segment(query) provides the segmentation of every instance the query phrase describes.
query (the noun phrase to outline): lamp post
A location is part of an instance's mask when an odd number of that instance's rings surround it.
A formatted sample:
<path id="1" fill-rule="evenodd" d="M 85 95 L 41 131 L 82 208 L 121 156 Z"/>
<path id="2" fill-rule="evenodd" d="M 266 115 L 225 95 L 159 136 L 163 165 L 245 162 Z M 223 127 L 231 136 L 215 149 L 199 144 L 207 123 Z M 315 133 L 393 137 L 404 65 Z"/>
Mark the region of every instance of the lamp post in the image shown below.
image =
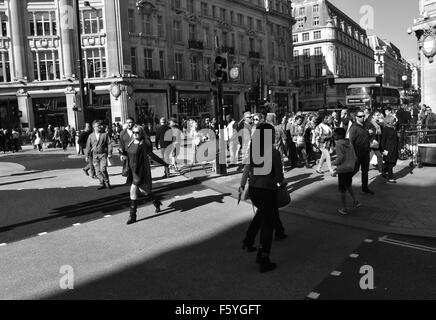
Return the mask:
<path id="1" fill-rule="evenodd" d="M 323 67 L 322 72 L 322 74 L 324 82 L 324 104 L 323 108 L 326 109 L 327 109 L 327 71 L 326 67 Z"/>

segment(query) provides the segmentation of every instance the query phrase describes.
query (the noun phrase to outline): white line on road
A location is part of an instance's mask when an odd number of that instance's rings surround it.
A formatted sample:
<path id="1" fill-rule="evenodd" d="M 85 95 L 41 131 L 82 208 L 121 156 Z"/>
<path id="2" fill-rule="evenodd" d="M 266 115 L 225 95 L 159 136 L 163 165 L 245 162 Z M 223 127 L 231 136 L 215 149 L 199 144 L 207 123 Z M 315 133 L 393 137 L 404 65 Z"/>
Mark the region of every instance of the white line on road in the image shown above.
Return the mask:
<path id="1" fill-rule="evenodd" d="M 2 243 L 1 242 L 0 247 L 5 246 L 8 244 L 6 243 Z"/>
<path id="2" fill-rule="evenodd" d="M 110 218 L 112 216 L 110 215 L 105 215 L 104 218 Z"/>
<path id="3" fill-rule="evenodd" d="M 364 242 L 367 243 L 373 243 L 373 240 L 371 239 L 365 239 Z"/>
<path id="4" fill-rule="evenodd" d="M 339 271 L 334 271 L 330 274 L 333 276 L 337 276 L 337 277 L 341 275 L 341 272 Z"/>
<path id="5" fill-rule="evenodd" d="M 72 225 L 74 226 L 74 227 L 82 225 L 80 223 L 76 223 Z"/>
<path id="6" fill-rule="evenodd" d="M 353 253 L 348 256 L 351 258 L 357 258 L 360 256 L 357 254 Z"/>
<path id="7" fill-rule="evenodd" d="M 412 249 L 423 251 L 427 252 L 436 253 L 436 248 L 417 244 L 401 241 L 399 240 L 389 239 L 388 236 L 384 236 L 380 238 L 379 239 L 380 242 L 386 243 L 398 246 L 406 247 Z"/>
<path id="8" fill-rule="evenodd" d="M 312 292 L 308 294 L 307 298 L 314 299 L 318 299 L 320 295 L 321 294 L 314 292 Z"/>
<path id="9" fill-rule="evenodd" d="M 43 233 L 38 233 L 38 236 L 42 236 L 48 234 L 47 232 L 41 232 Z"/>

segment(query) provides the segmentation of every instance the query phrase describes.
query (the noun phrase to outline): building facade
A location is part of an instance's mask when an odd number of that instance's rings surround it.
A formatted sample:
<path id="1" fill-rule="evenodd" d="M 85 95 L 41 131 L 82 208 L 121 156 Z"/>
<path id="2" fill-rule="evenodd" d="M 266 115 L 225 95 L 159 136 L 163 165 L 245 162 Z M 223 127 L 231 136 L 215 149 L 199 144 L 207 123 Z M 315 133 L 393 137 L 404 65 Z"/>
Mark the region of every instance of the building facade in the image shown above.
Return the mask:
<path id="1" fill-rule="evenodd" d="M 0 0 L 0 21 L 2 29 L 0 40 L 0 128 L 20 124 L 24 128 L 42 127 L 48 125 L 81 127 L 87 121 L 102 119 L 109 123 L 125 121 L 128 116 L 133 116 L 140 122 L 154 123 L 159 117 L 197 118 L 215 115 L 210 80 L 213 75 L 215 55 L 227 53 L 230 67 L 239 65 L 241 72 L 240 81 L 224 84 L 224 113 L 238 118 L 245 110 L 247 92 L 258 79 L 267 84 L 271 99 L 279 111 L 293 111 L 298 103 L 298 90 L 290 85 L 292 60 L 292 17 L 290 13 L 290 1 L 280 0 L 269 1 L 259 0 L 103 0 L 79 1 L 81 28 L 80 42 L 83 58 L 84 80 L 87 87 L 86 107 L 81 106 L 79 92 L 79 43 L 75 21 L 75 0 Z M 17 119 L 17 111 L 22 114 Z"/>
<path id="2" fill-rule="evenodd" d="M 369 44 L 366 31 L 350 18 L 327 0 L 299 0 L 293 2 L 293 14 L 296 20 L 293 30 L 294 56 L 294 75 L 296 83 L 300 90 L 300 110 L 316 110 L 324 107 L 335 108 L 341 105 L 345 105 L 346 85 L 334 85 L 333 78 L 358 77 L 367 77 L 374 76 L 374 53 Z"/>
<path id="3" fill-rule="evenodd" d="M 371 47 L 374 51 L 375 66 L 374 71 L 377 76 L 382 76 L 383 78 L 384 85 L 394 87 L 401 88 L 405 85 L 410 85 L 412 73 L 410 64 L 402 58 L 400 49 L 390 42 L 386 40 L 383 40 L 377 36 L 374 35 L 369 37 Z"/>
<path id="4" fill-rule="evenodd" d="M 409 35 L 414 32 L 418 42 L 418 52 L 419 64 L 421 76 L 421 91 L 422 103 L 426 104 L 432 108 L 434 113 L 436 109 L 436 65 L 435 61 L 436 51 L 436 0 L 420 0 L 419 4 L 420 16 L 414 20 L 413 27 L 408 30 Z"/>

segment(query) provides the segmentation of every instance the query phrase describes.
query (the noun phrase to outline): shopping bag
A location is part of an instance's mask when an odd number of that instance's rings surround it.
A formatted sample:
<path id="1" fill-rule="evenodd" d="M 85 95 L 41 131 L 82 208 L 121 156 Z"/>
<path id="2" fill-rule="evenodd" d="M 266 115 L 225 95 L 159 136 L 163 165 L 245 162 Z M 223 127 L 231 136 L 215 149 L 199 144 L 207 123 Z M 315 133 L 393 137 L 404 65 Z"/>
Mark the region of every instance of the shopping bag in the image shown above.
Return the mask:
<path id="1" fill-rule="evenodd" d="M 374 154 L 370 161 L 370 164 L 373 165 L 378 165 L 378 160 L 376 155 Z"/>

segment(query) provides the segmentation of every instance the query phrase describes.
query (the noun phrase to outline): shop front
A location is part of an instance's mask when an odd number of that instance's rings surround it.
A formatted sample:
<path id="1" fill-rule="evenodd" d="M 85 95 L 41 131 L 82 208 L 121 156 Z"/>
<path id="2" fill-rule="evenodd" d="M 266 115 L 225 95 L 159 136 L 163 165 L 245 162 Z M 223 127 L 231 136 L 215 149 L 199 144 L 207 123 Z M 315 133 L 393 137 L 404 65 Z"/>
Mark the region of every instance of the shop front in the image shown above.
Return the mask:
<path id="1" fill-rule="evenodd" d="M 185 120 L 192 119 L 200 123 L 202 119 L 209 117 L 210 118 L 214 117 L 215 113 L 213 109 L 212 96 L 209 92 L 197 92 L 193 93 L 181 92 L 180 91 L 177 109 L 177 118 L 180 124 Z"/>
<path id="2" fill-rule="evenodd" d="M 289 100 L 288 93 L 276 93 L 275 96 L 275 102 L 276 108 L 275 112 L 277 116 L 278 119 L 282 119 L 281 118 L 289 113 Z"/>
<path id="3" fill-rule="evenodd" d="M 0 97 L 0 129 L 11 129 L 19 126 L 19 119 L 17 114 L 14 114 L 13 110 L 18 110 L 18 104 L 16 96 L 14 97 L 10 96 L 12 97 Z"/>
<path id="4" fill-rule="evenodd" d="M 88 105 L 86 109 L 85 116 L 86 122 L 91 123 L 95 120 L 100 120 L 106 125 L 112 124 L 111 109 L 111 102 L 109 93 L 102 94 L 98 94 L 94 95 L 92 103 Z"/>
<path id="5" fill-rule="evenodd" d="M 159 123 L 159 119 L 163 117 L 167 118 L 168 116 L 167 108 L 168 104 L 167 99 L 167 95 L 166 91 L 158 92 L 141 92 L 135 91 L 134 95 L 135 105 L 135 119 L 139 124 L 147 126 L 151 133 L 154 133 L 156 127 Z"/>
<path id="6" fill-rule="evenodd" d="M 32 98 L 32 102 L 35 122 L 35 128 L 45 128 L 49 125 L 52 125 L 54 127 L 62 127 L 68 125 L 67 104 L 65 95 L 62 97 L 52 97 L 48 98 L 36 97 Z"/>

